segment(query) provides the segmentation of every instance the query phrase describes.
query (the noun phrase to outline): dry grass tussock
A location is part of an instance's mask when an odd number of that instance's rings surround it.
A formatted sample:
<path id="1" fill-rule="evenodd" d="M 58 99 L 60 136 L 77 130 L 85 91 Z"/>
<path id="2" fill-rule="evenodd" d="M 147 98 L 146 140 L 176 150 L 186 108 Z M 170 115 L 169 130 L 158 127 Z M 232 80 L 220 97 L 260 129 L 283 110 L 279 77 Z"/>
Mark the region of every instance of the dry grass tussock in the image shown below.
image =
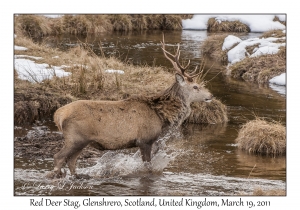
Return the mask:
<path id="1" fill-rule="evenodd" d="M 281 38 L 286 37 L 286 33 L 283 32 L 283 30 L 269 30 L 271 31 L 267 31 L 263 33 L 260 37 L 261 38 L 269 38 L 267 37 Z"/>
<path id="2" fill-rule="evenodd" d="M 210 18 L 207 23 L 207 31 L 210 32 L 234 32 L 238 33 L 251 32 L 251 30 L 249 26 L 239 21 L 222 21 L 220 22 L 214 18 Z M 275 22 L 277 21 L 283 24 L 283 25 L 287 25 L 285 21 L 280 21 L 278 17 L 276 15 L 273 21 Z"/>
<path id="3" fill-rule="evenodd" d="M 247 81 L 263 84 L 268 83 L 270 79 L 281 74 L 282 73 L 286 72 L 286 46 L 281 46 L 277 54 L 271 54 L 263 55 L 256 57 L 247 57 L 241 61 L 229 66 L 224 73 L 230 75 L 234 78 L 240 79 L 241 78 Z M 222 48 L 224 40 L 229 34 L 224 34 L 220 35 L 210 35 L 204 42 L 201 47 L 203 55 L 207 56 L 212 59 L 225 65 L 229 64 L 228 63 L 228 57 L 227 55 L 228 51 L 235 47 L 237 45 L 234 45 L 229 49 L 223 51 Z M 283 30 L 273 30 L 264 33 L 260 38 L 265 38 L 270 37 L 281 38 L 287 35 L 281 31 Z M 258 44 L 246 47 L 247 54 L 252 54 L 254 49 L 259 46 Z M 285 42 L 285 39 L 280 39 L 276 42 Z"/>
<path id="4" fill-rule="evenodd" d="M 264 55 L 256 57 L 251 57 L 253 58 L 248 57 L 239 62 L 236 63 L 230 66 L 229 69 L 233 78 L 242 78 L 247 81 L 254 82 L 261 84 L 268 83 L 270 79 L 281 74 L 282 73 L 286 72 L 286 47 L 281 47 L 277 54 L 268 55 Z"/>
<path id="5" fill-rule="evenodd" d="M 270 155 L 281 155 L 286 153 L 286 128 L 278 122 L 273 121 L 269 122 L 259 118 L 250 121 L 242 126 L 240 130 L 236 139 L 237 144 L 239 149 L 245 150 L 250 153 Z"/>
<path id="6" fill-rule="evenodd" d="M 201 46 L 201 50 L 203 55 L 216 61 L 223 65 L 227 65 L 228 63 L 228 57 L 227 53 L 239 43 L 234 44 L 231 48 L 224 50 L 222 50 L 223 42 L 224 44 L 224 39 L 229 35 L 233 35 L 238 37 L 242 34 L 232 33 L 228 33 L 216 34 L 214 33 L 207 37 L 206 39 Z"/>
<path id="7" fill-rule="evenodd" d="M 27 36 L 33 38 L 41 37 L 49 35 L 53 33 L 50 22 L 46 17 L 38 15 L 21 15 L 19 16 L 14 16 L 14 33 L 18 35 L 22 34 Z"/>
<path id="8" fill-rule="evenodd" d="M 211 58 L 215 60 L 224 64 L 227 64 L 228 60 L 228 58 L 227 54 L 228 50 L 227 51 L 223 51 L 222 48 L 224 40 L 228 35 L 229 34 L 224 34 L 220 35 L 216 34 L 214 35 L 210 35 L 203 43 L 201 47 L 202 54 Z"/>
<path id="9" fill-rule="evenodd" d="M 103 32 L 120 31 L 143 30 L 182 30 L 182 19 L 192 18 L 192 15 L 178 14 L 145 14 L 141 15 L 135 14 L 115 14 L 109 15 L 103 14 L 99 15 L 93 14 L 86 15 L 82 14 L 83 15 L 64 15 L 58 18 L 50 18 L 40 15 L 21 15 L 15 16 L 15 34 L 20 35 L 22 34 L 32 38 L 38 38 L 52 34 L 52 35 L 63 34 L 71 34 L 80 35 L 97 34 Z"/>
<path id="10" fill-rule="evenodd" d="M 222 102 L 216 99 L 215 99 L 208 103 L 203 102 L 193 103 L 191 104 L 192 111 L 190 115 L 187 120 L 187 122 L 192 123 L 198 123 L 213 124 L 217 124 L 221 123 L 228 122 L 227 109 L 226 105 L 222 104 Z"/>
<path id="11" fill-rule="evenodd" d="M 286 26 L 286 21 L 281 21 L 276 15 L 273 20 L 273 21 L 277 21 Z"/>
<path id="12" fill-rule="evenodd" d="M 242 23 L 239 21 L 224 21 L 220 22 L 214 18 L 210 18 L 207 23 L 207 31 L 210 32 L 250 32 L 250 28 L 246 24 Z"/>
<path id="13" fill-rule="evenodd" d="M 112 31 L 113 27 L 108 17 L 108 15 L 95 15 L 92 14 L 88 15 L 65 15 L 59 18 L 47 18 L 48 24 L 49 24 L 51 29 L 52 29 L 52 35 L 68 34 L 81 35 L 96 34 L 108 31 Z M 21 19 L 24 16 L 20 16 Z"/>
<path id="14" fill-rule="evenodd" d="M 19 124 L 30 123 L 36 119 L 40 119 L 53 113 L 57 108 L 75 100 L 81 99 L 96 100 L 121 100 L 136 95 L 143 95 L 152 96 L 164 90 L 174 82 L 174 75 L 162 67 L 139 66 L 135 66 L 129 63 L 124 63 L 113 57 L 108 58 L 96 56 L 88 47 L 83 45 L 73 48 L 67 52 L 63 52 L 56 49 L 52 49 L 46 46 L 36 44 L 26 37 L 16 36 L 15 44 L 29 48 L 25 51 L 15 51 L 15 54 L 29 55 L 44 58 L 34 62 L 39 63 L 46 63 L 52 66 L 65 66 L 63 70 L 73 73 L 69 76 L 60 78 L 55 76 L 51 79 L 46 79 L 39 83 L 32 83 L 18 79 L 15 71 L 14 85 L 15 95 L 15 122 Z M 214 123 L 220 119 L 219 115 L 215 117 L 211 116 L 206 120 L 199 116 L 194 118 L 193 122 L 204 123 L 202 122 Z M 107 69 L 123 70 L 124 74 L 114 74 L 104 73 Z M 211 110 L 215 110 L 217 105 L 213 102 L 209 104 L 214 106 Z M 23 106 L 25 102 L 30 105 L 28 109 Z M 201 110 L 204 108 L 195 106 L 192 108 Z M 219 106 L 225 106 L 219 101 Z M 209 110 L 208 104 L 204 106 Z M 43 100 L 47 105 L 43 106 Z M 41 111 L 49 109 L 49 112 Z M 195 116 L 198 111 L 194 110 Z M 196 120 L 201 118 L 201 122 Z"/>

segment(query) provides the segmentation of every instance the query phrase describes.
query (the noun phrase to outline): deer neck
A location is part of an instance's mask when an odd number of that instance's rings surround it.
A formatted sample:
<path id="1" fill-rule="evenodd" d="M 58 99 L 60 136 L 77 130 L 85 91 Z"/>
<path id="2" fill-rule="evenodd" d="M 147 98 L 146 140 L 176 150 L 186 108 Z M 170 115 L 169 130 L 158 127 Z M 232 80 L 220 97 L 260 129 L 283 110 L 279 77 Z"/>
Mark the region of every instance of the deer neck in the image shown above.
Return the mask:
<path id="1" fill-rule="evenodd" d="M 190 115 L 191 111 L 190 103 L 183 93 L 180 92 L 180 89 L 177 88 L 175 84 L 168 89 L 162 94 L 158 96 L 151 98 L 149 102 L 152 109 L 154 109 L 162 121 L 164 125 L 173 126 L 177 127 L 181 125 L 188 116 Z"/>

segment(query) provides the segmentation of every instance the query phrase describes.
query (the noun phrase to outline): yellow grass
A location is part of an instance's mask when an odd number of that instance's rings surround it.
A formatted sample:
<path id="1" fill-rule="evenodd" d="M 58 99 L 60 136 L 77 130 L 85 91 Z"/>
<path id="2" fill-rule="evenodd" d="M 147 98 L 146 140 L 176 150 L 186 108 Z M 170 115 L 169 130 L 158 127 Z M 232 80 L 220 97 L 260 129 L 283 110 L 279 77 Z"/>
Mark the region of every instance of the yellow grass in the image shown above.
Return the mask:
<path id="1" fill-rule="evenodd" d="M 120 31 L 145 30 L 182 30 L 182 19 L 191 18 L 193 15 L 182 14 L 178 15 L 174 14 L 145 14 L 141 15 L 135 14 L 113 14 L 109 15 L 105 14 L 90 14 L 86 15 L 82 14 L 74 15 L 66 15 L 56 18 L 50 18 L 40 15 L 28 15 L 20 14 L 15 17 L 15 34 L 19 35 L 22 34 L 32 38 L 40 38 L 47 35 L 68 34 L 83 35 L 94 34 L 98 34 L 103 32 Z"/>
<path id="2" fill-rule="evenodd" d="M 187 122 L 194 123 L 196 123 L 215 124 L 228 122 L 227 109 L 226 105 L 222 104 L 222 102 L 216 99 L 215 99 L 208 103 L 202 102 L 192 103 L 191 107 L 192 111 L 190 115 L 187 120 Z"/>
<path id="3" fill-rule="evenodd" d="M 224 40 L 228 35 L 229 34 L 223 34 L 221 35 L 212 35 L 208 36 L 201 46 L 202 55 L 207 56 L 219 62 L 226 64 L 228 63 L 228 58 L 227 54 L 228 50 L 223 52 L 222 47 Z"/>
<path id="4" fill-rule="evenodd" d="M 240 130 L 236 139 L 237 144 L 239 149 L 244 150 L 250 153 L 258 154 L 275 155 L 281 155 L 286 153 L 286 128 L 278 122 L 273 121 L 269 122 L 259 118 L 250 121 L 242 126 Z"/>
<path id="5" fill-rule="evenodd" d="M 234 78 L 242 78 L 247 81 L 254 82 L 261 84 L 268 83 L 270 79 L 283 73 L 286 72 L 286 53 L 285 55 L 286 48 L 282 46 L 277 54 L 268 55 L 264 55 L 256 57 L 251 57 L 253 58 L 248 57 L 239 62 L 235 63 L 229 67 L 229 71 L 231 71 L 231 76 Z"/>
<path id="6" fill-rule="evenodd" d="M 136 95 L 154 96 L 169 87 L 174 81 L 174 77 L 173 70 L 168 70 L 162 67 L 140 66 L 135 66 L 128 63 L 124 63 L 113 57 L 106 58 L 97 56 L 89 49 L 87 45 L 83 45 L 73 48 L 67 52 L 64 52 L 34 43 L 31 39 L 20 36 L 16 36 L 15 41 L 16 45 L 27 47 L 28 51 L 15 51 L 15 54 L 23 54 L 44 58 L 35 62 L 46 63 L 52 66 L 59 66 L 66 65 L 65 71 L 72 72 L 70 76 L 61 78 L 55 77 L 50 80 L 45 80 L 40 83 L 32 83 L 18 79 L 15 71 L 15 84 L 14 88 L 15 92 L 15 96 L 19 94 L 15 101 L 15 121 L 20 124 L 42 118 L 44 114 L 51 115 L 51 113 L 46 112 L 41 101 L 48 103 L 53 104 L 54 108 L 50 108 L 51 112 L 55 111 L 54 109 L 67 103 L 73 100 L 83 99 L 102 100 L 118 100 L 127 98 Z M 213 116 L 206 114 L 207 118 L 198 113 L 205 109 L 219 114 L 216 110 L 224 110 L 227 108 L 220 102 L 213 102 L 199 107 L 193 106 L 194 119 L 193 122 L 197 122 L 197 119 L 202 119 L 198 123 L 217 123 L 222 120 L 227 121 L 227 117 Z M 28 109 L 23 109 L 22 103 L 25 101 L 31 105 L 39 103 L 36 107 L 30 106 L 30 116 L 25 116 Z M 105 73 L 107 69 L 123 70 L 125 74 L 113 74 Z M 223 108 L 216 108 L 219 104 Z M 209 105 L 214 106 L 209 109 Z M 42 96 L 50 96 L 45 98 Z"/>
<path id="7" fill-rule="evenodd" d="M 250 32 L 250 28 L 246 24 L 242 23 L 239 21 L 224 21 L 220 22 L 218 21 L 214 18 L 210 18 L 207 23 L 207 31 L 210 32 Z"/>

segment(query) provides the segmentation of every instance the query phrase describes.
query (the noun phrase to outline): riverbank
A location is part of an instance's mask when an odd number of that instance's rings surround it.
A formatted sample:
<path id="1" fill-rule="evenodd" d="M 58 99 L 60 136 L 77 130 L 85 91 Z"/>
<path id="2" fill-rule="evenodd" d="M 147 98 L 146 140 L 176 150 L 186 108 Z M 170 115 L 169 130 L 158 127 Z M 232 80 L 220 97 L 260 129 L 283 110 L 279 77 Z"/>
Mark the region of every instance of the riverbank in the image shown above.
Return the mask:
<path id="1" fill-rule="evenodd" d="M 107 15 L 109 14 L 67 15 L 60 15 L 54 16 L 34 15 L 25 15 L 15 15 L 14 20 L 15 24 L 14 33 L 18 35 L 24 34 L 23 35 L 33 38 L 40 38 L 49 35 L 71 34 L 78 35 L 85 35 L 98 34 L 103 32 L 120 31 L 126 31 L 159 30 L 182 30 L 182 20 L 192 18 L 193 15 L 185 14 L 146 14 L 142 15 L 138 14 L 115 14 Z"/>
<path id="2" fill-rule="evenodd" d="M 15 38 L 15 68 L 14 73 L 15 115 L 15 124 L 19 125 L 26 124 L 32 124 L 36 120 L 42 120 L 46 117 L 51 117 L 56 109 L 66 104 L 79 99 L 96 100 L 119 100 L 138 95 L 153 96 L 164 90 L 174 82 L 174 76 L 173 69 L 168 69 L 164 67 L 150 66 L 145 65 L 141 66 L 135 66 L 130 63 L 124 63 L 113 57 L 96 56 L 85 42 L 73 48 L 66 52 L 51 48 L 45 45 L 35 43 L 29 38 L 17 35 Z M 226 106 L 216 99 L 216 103 L 207 104 L 199 103 L 198 106 L 193 106 L 194 113 L 198 116 L 191 121 L 195 123 L 222 123 L 228 121 Z M 208 110 L 202 118 L 199 114 L 204 113 L 203 110 Z M 198 122 L 197 119 L 202 119 Z"/>
<path id="3" fill-rule="evenodd" d="M 245 40 L 241 40 L 238 34 L 213 35 L 206 39 L 202 47 L 203 54 L 219 62 L 222 62 L 224 66 L 224 74 L 234 78 L 261 84 L 267 84 L 272 81 L 273 78 L 287 72 L 286 71 L 286 34 L 285 30 L 274 30 L 265 32 L 262 36 Z M 284 82 L 279 85 L 285 85 L 285 78 Z M 273 83 L 278 84 L 275 80 Z"/>

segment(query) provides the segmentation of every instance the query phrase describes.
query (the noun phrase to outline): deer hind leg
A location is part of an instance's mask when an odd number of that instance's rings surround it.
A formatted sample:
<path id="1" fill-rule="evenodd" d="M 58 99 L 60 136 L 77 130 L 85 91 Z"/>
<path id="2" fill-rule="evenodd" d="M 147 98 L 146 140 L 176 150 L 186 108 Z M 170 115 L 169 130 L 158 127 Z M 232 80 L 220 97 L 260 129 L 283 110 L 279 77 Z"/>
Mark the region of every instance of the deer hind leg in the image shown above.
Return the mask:
<path id="1" fill-rule="evenodd" d="M 65 146 L 59 151 L 59 152 L 54 155 L 54 171 L 58 177 L 63 177 L 67 174 L 63 173 L 62 173 L 61 169 L 65 163 L 68 156 L 68 155 L 72 152 L 71 149 Z"/>
<path id="2" fill-rule="evenodd" d="M 139 147 L 141 152 L 142 158 L 143 161 L 146 162 L 150 162 L 151 160 L 151 154 L 152 144 L 142 143 L 144 144 L 140 144 Z"/>
<path id="3" fill-rule="evenodd" d="M 78 157 L 82 150 L 88 143 L 73 143 L 73 145 L 69 146 L 64 146 L 59 152 L 54 155 L 54 171 L 57 175 L 58 177 L 62 177 L 66 175 L 66 174 L 61 172 L 61 169 L 66 162 L 67 162 L 68 165 L 71 173 L 72 175 L 75 173 L 75 169 L 76 161 Z"/>
<path id="4" fill-rule="evenodd" d="M 84 143 L 76 145 L 76 146 L 73 153 L 69 156 L 67 160 L 67 164 L 70 170 L 71 175 L 75 175 L 76 174 L 75 171 L 77 158 L 78 158 L 83 149 L 88 143 L 87 141 L 86 143 Z"/>
<path id="5" fill-rule="evenodd" d="M 65 162 L 65 157 L 63 155 L 63 151 L 67 149 L 64 146 L 59 152 L 54 155 L 54 171 L 52 171 L 46 174 L 46 178 L 50 179 L 57 178 L 61 178 L 66 176 L 66 172 L 62 173 L 61 169 Z"/>

